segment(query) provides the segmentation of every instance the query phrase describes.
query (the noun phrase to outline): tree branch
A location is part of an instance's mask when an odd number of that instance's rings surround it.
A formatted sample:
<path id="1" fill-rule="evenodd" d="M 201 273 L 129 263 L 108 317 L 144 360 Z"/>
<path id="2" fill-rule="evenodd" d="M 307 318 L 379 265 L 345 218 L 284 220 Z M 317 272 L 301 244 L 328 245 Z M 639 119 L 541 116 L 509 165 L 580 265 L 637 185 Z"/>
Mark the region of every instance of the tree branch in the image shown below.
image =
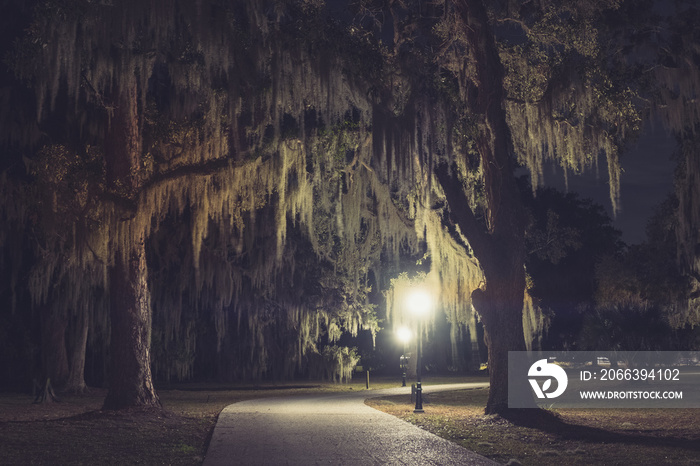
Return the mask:
<path id="1" fill-rule="evenodd" d="M 235 164 L 235 158 L 230 156 L 220 158 L 194 164 L 189 164 L 178 166 L 167 171 L 157 173 L 144 182 L 143 188 L 150 188 L 158 184 L 172 180 L 193 176 L 205 176 L 214 174 Z"/>
<path id="2" fill-rule="evenodd" d="M 480 225 L 470 207 L 468 200 L 461 187 L 461 183 L 455 174 L 451 174 L 447 164 L 441 164 L 435 168 L 435 174 L 444 191 L 452 219 L 458 226 L 467 239 L 474 252 L 477 257 L 491 257 L 490 251 L 492 242 L 490 237 L 482 225 Z"/>

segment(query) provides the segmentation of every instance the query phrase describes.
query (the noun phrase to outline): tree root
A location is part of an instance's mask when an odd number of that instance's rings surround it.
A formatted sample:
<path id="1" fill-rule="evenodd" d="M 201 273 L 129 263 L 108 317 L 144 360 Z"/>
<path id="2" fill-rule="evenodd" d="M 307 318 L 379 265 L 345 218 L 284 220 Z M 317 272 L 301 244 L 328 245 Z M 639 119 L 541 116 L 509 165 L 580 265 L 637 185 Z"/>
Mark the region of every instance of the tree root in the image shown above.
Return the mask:
<path id="1" fill-rule="evenodd" d="M 34 379 L 34 390 L 35 398 L 32 404 L 37 404 L 51 402 L 60 402 L 60 399 L 56 395 L 50 382 L 50 378 L 47 378 L 45 383 L 43 387 Z"/>

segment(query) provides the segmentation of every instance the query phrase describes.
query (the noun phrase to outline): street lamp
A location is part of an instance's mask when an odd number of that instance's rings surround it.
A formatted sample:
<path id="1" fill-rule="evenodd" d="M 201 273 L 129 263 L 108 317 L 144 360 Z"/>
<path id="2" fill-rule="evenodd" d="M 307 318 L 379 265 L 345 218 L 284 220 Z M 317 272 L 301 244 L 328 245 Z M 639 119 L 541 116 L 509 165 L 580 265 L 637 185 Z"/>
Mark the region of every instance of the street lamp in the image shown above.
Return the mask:
<path id="1" fill-rule="evenodd" d="M 431 295 L 425 290 L 421 288 L 415 288 L 408 293 L 406 297 L 406 309 L 417 318 L 419 323 L 418 330 L 418 336 L 416 362 L 416 401 L 414 413 L 420 413 L 424 412 L 422 405 L 422 387 L 421 383 L 422 369 L 422 346 L 423 322 L 425 318 L 430 312 L 433 306 L 433 300 Z"/>
<path id="2" fill-rule="evenodd" d="M 402 379 L 402 387 L 406 387 L 406 373 L 407 365 L 406 346 L 411 337 L 411 331 L 407 327 L 403 326 L 396 330 L 397 338 L 403 343 L 403 353 L 400 359 L 401 367 L 403 372 Z"/>

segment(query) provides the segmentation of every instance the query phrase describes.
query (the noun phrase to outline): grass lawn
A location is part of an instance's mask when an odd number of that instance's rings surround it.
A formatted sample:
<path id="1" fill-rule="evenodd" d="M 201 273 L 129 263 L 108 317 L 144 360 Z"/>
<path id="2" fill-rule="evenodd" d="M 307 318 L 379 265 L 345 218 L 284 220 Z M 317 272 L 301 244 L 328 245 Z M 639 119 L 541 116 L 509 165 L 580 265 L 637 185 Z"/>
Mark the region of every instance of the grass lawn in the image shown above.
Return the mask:
<path id="1" fill-rule="evenodd" d="M 124 412 L 100 411 L 107 392 L 105 389 L 92 389 L 84 395 L 59 395 L 61 401 L 56 403 L 32 404 L 32 395 L 0 393 L 0 465 L 114 465 L 118 464 L 173 465 L 200 465 L 204 458 L 218 415 L 224 407 L 232 403 L 248 399 L 309 393 L 365 389 L 365 376 L 358 376 L 353 382 L 346 384 L 318 383 L 313 382 L 282 385 L 265 384 L 256 386 L 211 384 L 182 384 L 169 388 L 159 387 L 158 391 L 164 410 L 135 410 Z M 371 388 L 386 388 L 399 386 L 396 379 L 376 379 L 372 377 Z"/>
<path id="2" fill-rule="evenodd" d="M 157 390 L 165 409 L 158 411 L 141 411 L 113 412 L 100 410 L 107 390 L 95 389 L 84 395 L 63 395 L 59 403 L 31 404 L 32 396 L 24 394 L 0 394 L 0 465 L 50 465 L 141 464 L 198 465 L 202 463 L 218 414 L 227 404 L 254 398 L 334 391 L 365 390 L 364 378 L 360 377 L 349 384 L 310 383 L 291 385 L 232 386 L 216 385 L 181 385 Z M 700 424 L 697 410 L 561 410 L 551 415 L 509 420 L 482 414 L 488 390 L 478 389 L 425 395 L 424 414 L 415 416 L 409 395 L 368 400 L 369 405 L 399 417 L 502 463 L 515 459 L 523 464 L 543 465 L 596 464 L 614 465 L 661 464 L 700 464 Z M 398 387 L 396 379 L 372 379 L 371 388 Z M 429 380 L 425 384 L 481 381 L 485 379 L 448 378 Z"/>
<path id="3" fill-rule="evenodd" d="M 498 462 L 527 465 L 672 465 L 700 465 L 700 409 L 563 409 L 538 413 L 534 410 L 522 410 L 508 419 L 498 416 L 485 416 L 483 412 L 489 389 L 475 389 L 431 394 L 424 397 L 424 414 L 414 414 L 409 396 L 396 396 L 367 400 L 368 405 L 396 416 Z"/>

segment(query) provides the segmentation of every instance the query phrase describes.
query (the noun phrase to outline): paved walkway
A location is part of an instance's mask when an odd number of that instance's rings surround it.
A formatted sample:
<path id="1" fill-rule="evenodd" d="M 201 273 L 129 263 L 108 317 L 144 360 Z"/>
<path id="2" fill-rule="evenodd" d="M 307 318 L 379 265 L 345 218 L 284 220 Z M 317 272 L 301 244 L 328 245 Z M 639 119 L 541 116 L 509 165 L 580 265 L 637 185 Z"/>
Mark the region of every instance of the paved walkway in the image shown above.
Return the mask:
<path id="1" fill-rule="evenodd" d="M 220 414 L 203 466 L 236 465 L 317 465 L 323 464 L 344 465 L 492 465 L 496 463 L 395 417 L 364 405 L 364 399 L 379 396 L 410 393 L 410 386 L 394 389 L 283 397 L 244 401 L 227 406 Z M 483 387 L 486 383 L 424 386 L 424 394 L 439 391 Z M 429 415 L 429 405 L 425 411 Z"/>

